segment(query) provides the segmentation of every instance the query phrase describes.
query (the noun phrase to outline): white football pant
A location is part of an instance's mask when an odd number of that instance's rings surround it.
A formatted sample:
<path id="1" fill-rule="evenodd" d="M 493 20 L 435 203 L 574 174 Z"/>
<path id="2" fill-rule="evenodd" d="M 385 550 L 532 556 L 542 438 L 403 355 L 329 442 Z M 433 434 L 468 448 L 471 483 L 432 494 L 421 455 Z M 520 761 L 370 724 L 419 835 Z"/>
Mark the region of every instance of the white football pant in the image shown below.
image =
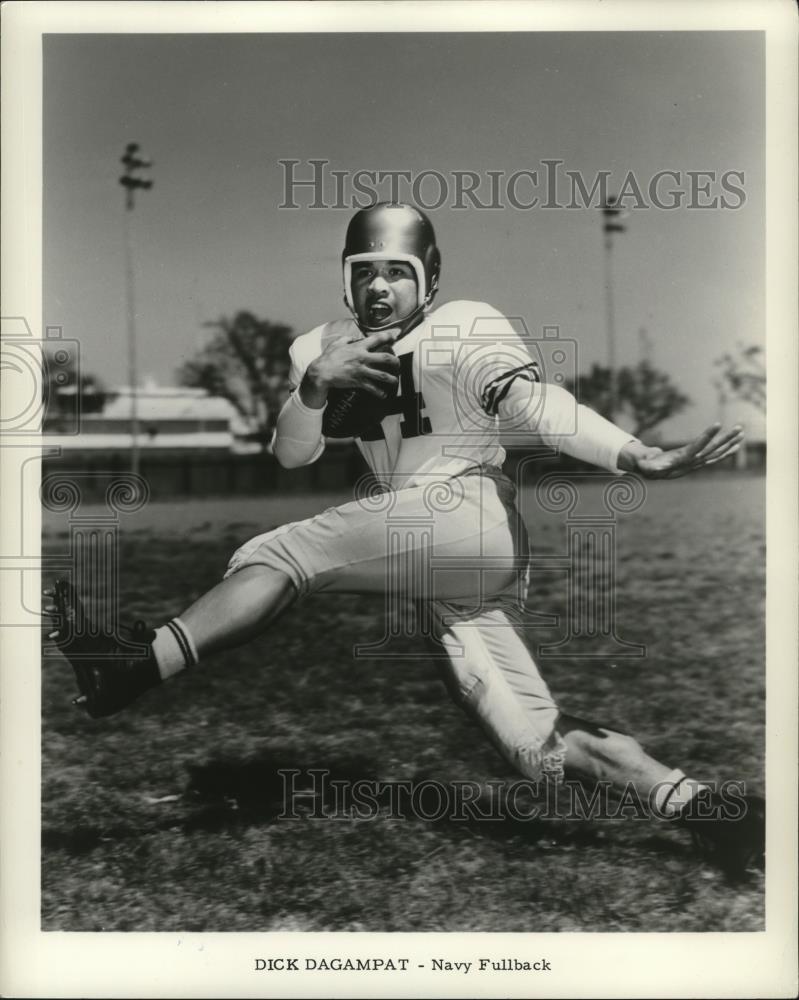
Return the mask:
<path id="1" fill-rule="evenodd" d="M 525 777 L 537 782 L 544 771 L 554 777 L 562 775 L 565 746 L 555 730 L 558 709 L 516 627 L 526 593 L 528 540 L 514 503 L 514 486 L 498 469 L 486 468 L 445 481 L 432 479 L 428 485 L 368 495 L 303 521 L 291 523 L 251 539 L 233 554 L 226 577 L 247 566 L 263 565 L 289 576 L 301 598 L 316 592 L 385 594 L 387 600 L 386 647 L 392 636 L 404 631 L 411 613 L 416 631 L 423 631 L 432 655 L 440 661 L 449 693 L 480 725 L 508 762 Z M 356 647 L 356 655 L 379 656 L 382 643 Z"/>

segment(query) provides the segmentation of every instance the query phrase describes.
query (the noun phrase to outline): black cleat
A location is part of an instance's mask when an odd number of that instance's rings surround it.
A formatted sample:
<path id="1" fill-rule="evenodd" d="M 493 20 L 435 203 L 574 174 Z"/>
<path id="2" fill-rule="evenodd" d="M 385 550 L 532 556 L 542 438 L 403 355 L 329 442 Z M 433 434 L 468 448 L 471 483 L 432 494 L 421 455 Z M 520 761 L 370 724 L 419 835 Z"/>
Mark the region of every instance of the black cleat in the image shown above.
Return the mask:
<path id="1" fill-rule="evenodd" d="M 734 812 L 731 803 L 709 788 L 702 788 L 687 802 L 678 819 L 678 823 L 690 832 L 696 849 L 707 860 L 716 865 L 731 877 L 741 878 L 751 869 L 763 867 L 765 856 L 765 799 L 756 795 L 743 795 L 741 800 L 745 806 L 743 814 L 737 808 Z"/>
<path id="2" fill-rule="evenodd" d="M 112 715 L 124 708 L 146 691 L 160 683 L 161 679 L 151 645 L 155 633 L 139 621 L 131 630 L 131 643 L 148 647 L 145 655 L 136 655 L 129 645 L 125 646 L 113 637 L 100 634 L 87 617 L 82 604 L 70 582 L 57 579 L 52 593 L 44 592 L 53 598 L 55 613 L 60 617 L 60 624 L 51 637 L 73 667 L 80 692 L 72 703 L 83 707 L 91 718 L 100 718 Z"/>

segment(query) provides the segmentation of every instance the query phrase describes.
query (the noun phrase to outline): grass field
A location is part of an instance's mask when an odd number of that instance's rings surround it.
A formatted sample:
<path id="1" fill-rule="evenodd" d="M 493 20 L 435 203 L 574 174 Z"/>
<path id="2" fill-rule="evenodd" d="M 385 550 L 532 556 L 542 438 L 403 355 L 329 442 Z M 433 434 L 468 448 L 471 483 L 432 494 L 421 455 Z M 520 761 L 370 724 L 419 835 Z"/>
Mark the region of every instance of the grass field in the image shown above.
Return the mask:
<path id="1" fill-rule="evenodd" d="M 375 818 L 277 819 L 281 786 L 278 768 L 326 768 L 336 777 L 493 781 L 514 776 L 447 696 L 419 640 L 399 640 L 398 649 L 419 652 L 418 660 L 353 660 L 352 643 L 381 637 L 383 599 L 328 595 L 297 605 L 261 640 L 209 662 L 145 698 L 119 717 L 94 723 L 70 706 L 73 677 L 62 658 L 47 657 L 43 674 L 43 818 L 42 923 L 44 930 L 187 931 L 340 930 L 401 931 L 749 931 L 763 928 L 763 877 L 736 885 L 695 858 L 684 835 L 663 824 L 630 821 L 436 822 L 380 814 Z M 644 507 L 618 521 L 619 634 L 648 648 L 642 660 L 542 660 L 550 685 L 564 710 L 627 728 L 657 757 L 704 779 L 744 779 L 753 790 L 762 789 L 764 758 L 764 480 L 758 477 L 721 473 L 652 487 Z M 161 623 L 218 580 L 233 549 L 253 534 L 322 509 L 343 496 L 154 503 L 123 521 L 121 558 L 124 615 Z M 536 554 L 560 554 L 566 544 L 562 516 L 541 513 L 530 491 L 521 500 Z M 563 615 L 567 591 L 562 573 L 538 573 L 529 595 L 530 608 Z M 50 514 L 43 529 L 46 554 L 65 551 L 67 523 Z M 526 633 L 533 648 L 560 635 L 555 627 Z"/>

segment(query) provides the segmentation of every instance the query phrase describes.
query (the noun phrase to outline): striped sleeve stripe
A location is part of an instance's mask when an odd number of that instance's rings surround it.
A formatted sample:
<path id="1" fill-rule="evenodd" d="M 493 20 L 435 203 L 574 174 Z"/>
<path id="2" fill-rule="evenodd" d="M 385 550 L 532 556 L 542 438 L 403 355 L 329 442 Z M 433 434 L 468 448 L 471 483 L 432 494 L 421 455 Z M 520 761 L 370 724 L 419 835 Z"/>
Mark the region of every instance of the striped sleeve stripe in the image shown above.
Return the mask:
<path id="1" fill-rule="evenodd" d="M 178 645 L 184 658 L 186 667 L 191 667 L 196 666 L 196 661 L 190 645 L 183 631 L 175 621 L 171 620 L 166 623 Z"/>
<path id="2" fill-rule="evenodd" d="M 685 774 L 682 775 L 671 787 L 667 792 L 661 804 L 661 811 L 666 809 L 671 799 L 677 791 L 682 783 L 686 778 Z"/>
<path id="3" fill-rule="evenodd" d="M 495 416 L 498 412 L 500 404 L 507 395 L 516 379 L 520 378 L 532 383 L 541 381 L 527 372 L 521 372 L 512 379 L 508 380 L 505 384 L 499 391 L 494 400 L 493 407 L 493 413 Z"/>
<path id="4" fill-rule="evenodd" d="M 484 390 L 481 397 L 481 405 L 485 412 L 492 417 L 497 415 L 499 403 L 504 399 L 514 381 L 520 377 L 530 382 L 540 382 L 541 378 L 537 363 L 531 362 L 504 373 L 491 381 Z"/>

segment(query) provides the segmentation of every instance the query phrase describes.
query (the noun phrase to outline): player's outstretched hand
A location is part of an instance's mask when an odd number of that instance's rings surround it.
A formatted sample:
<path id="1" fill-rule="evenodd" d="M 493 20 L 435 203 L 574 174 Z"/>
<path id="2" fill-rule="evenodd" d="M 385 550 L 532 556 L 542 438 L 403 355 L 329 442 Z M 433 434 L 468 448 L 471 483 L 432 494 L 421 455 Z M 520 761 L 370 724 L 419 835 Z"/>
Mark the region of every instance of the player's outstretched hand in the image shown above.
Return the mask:
<path id="1" fill-rule="evenodd" d="M 619 458 L 619 467 L 651 479 L 670 479 L 680 477 L 726 458 L 738 450 L 744 438 L 743 429 L 738 425 L 727 431 L 722 431 L 720 424 L 716 423 L 708 427 L 692 441 L 682 447 L 668 450 L 644 446 L 636 442 L 622 448 Z"/>

